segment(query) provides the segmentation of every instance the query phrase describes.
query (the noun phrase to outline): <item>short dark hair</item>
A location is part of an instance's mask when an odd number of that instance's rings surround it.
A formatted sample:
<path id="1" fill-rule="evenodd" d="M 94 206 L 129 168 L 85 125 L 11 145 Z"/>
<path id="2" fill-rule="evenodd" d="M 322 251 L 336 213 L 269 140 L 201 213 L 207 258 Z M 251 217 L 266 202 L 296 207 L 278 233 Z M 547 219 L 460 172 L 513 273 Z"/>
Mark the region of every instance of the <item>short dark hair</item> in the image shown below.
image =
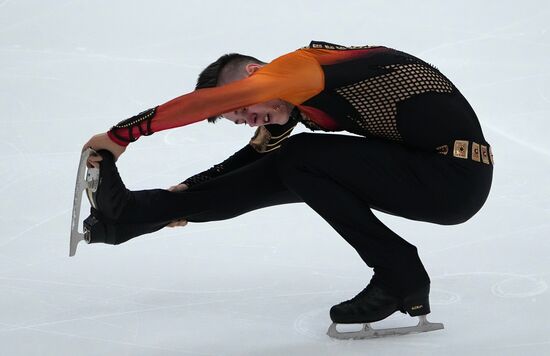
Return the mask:
<path id="1" fill-rule="evenodd" d="M 240 69 L 244 65 L 249 63 L 266 64 L 254 57 L 249 56 L 236 53 L 230 53 L 222 56 L 217 60 L 206 67 L 199 75 L 195 89 L 199 89 L 216 87 L 220 81 L 220 77 L 224 74 L 224 75 L 229 71 L 234 71 Z M 213 123 L 218 120 L 221 116 L 213 116 L 208 118 L 208 121 Z"/>

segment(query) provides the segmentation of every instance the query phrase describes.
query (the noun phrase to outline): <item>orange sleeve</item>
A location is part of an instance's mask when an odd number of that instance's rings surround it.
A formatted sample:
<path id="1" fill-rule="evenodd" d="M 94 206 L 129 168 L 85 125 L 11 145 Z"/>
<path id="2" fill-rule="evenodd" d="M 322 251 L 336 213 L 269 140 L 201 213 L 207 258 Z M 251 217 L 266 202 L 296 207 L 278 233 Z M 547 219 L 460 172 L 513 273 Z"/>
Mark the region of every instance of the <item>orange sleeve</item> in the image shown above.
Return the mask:
<path id="1" fill-rule="evenodd" d="M 166 129 L 185 125 L 251 105 L 278 98 L 298 105 L 323 90 L 323 72 L 314 57 L 299 50 L 278 58 L 271 63 L 262 68 L 248 78 L 219 87 L 200 89 L 172 100 L 158 107 L 156 116 L 153 120 L 152 127 L 154 132 Z"/>
<path id="2" fill-rule="evenodd" d="M 150 134 L 163 130 L 186 125 L 203 120 L 209 117 L 218 115 L 251 105 L 278 98 L 289 102 L 298 105 L 322 91 L 324 87 L 324 76 L 321 68 L 314 55 L 302 50 L 298 50 L 278 58 L 263 67 L 248 78 L 219 87 L 200 89 L 173 99 L 157 107 L 156 112 L 146 128 L 138 126 L 121 128 L 114 136 L 121 138 L 128 136 L 132 138 L 127 142 L 134 141 L 143 134 Z"/>

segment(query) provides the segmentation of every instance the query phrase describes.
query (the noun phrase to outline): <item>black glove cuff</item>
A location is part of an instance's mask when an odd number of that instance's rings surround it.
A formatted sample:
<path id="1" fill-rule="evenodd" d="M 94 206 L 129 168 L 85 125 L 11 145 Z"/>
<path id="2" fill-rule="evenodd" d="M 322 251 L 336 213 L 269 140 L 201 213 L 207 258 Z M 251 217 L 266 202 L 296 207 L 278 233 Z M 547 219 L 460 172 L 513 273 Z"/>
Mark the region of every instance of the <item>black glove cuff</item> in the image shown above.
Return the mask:
<path id="1" fill-rule="evenodd" d="M 153 134 L 151 127 L 151 122 L 155 114 L 158 107 L 159 106 L 146 110 L 134 116 L 120 122 L 112 127 L 110 131 L 112 132 L 114 136 L 122 141 L 127 142 L 133 142 L 137 140 L 141 136 L 147 136 Z M 134 128 L 138 128 L 140 134 L 136 136 L 134 133 Z"/>

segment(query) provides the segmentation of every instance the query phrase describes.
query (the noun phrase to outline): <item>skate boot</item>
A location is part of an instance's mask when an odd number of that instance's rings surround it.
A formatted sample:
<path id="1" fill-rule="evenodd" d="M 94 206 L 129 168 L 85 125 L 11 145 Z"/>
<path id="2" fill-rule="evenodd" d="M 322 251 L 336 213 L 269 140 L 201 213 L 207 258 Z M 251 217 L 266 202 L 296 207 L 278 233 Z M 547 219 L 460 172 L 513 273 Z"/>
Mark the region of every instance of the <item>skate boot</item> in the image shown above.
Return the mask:
<path id="1" fill-rule="evenodd" d="M 83 190 L 85 190 L 93 209 L 101 210 L 101 216 L 105 217 L 107 221 L 116 219 L 122 212 L 130 198 L 130 193 L 125 187 L 118 173 L 118 171 L 114 163 L 114 156 L 108 151 L 102 150 L 97 153 L 93 150 L 89 148 L 82 152 L 78 169 L 73 202 L 73 206 L 71 222 L 70 247 L 69 256 L 75 256 L 77 245 L 82 241 L 92 241 L 90 235 L 92 231 L 98 231 L 99 227 L 93 219 L 88 218 L 84 226 L 87 231 L 81 232 L 78 229 Z M 87 168 L 87 161 L 90 155 L 100 154 L 104 159 L 100 163 L 100 168 Z M 111 235 L 112 229 L 103 228 L 105 234 Z M 93 218 L 97 220 L 97 215 Z"/>
<path id="2" fill-rule="evenodd" d="M 330 311 L 330 316 L 333 323 L 329 328 L 327 334 L 331 337 L 339 339 L 358 339 L 371 338 L 392 335 L 400 335 L 418 332 L 423 332 L 437 330 L 443 328 L 443 324 L 437 323 L 430 323 L 426 318 L 426 314 L 430 313 L 429 298 L 429 285 L 418 290 L 403 297 L 399 297 L 393 294 L 386 289 L 375 284 L 369 284 L 365 289 L 352 299 L 341 303 L 332 307 Z M 411 316 L 419 316 L 419 322 L 417 326 L 383 329 L 375 329 L 371 328 L 370 323 L 382 320 L 390 316 L 397 311 L 407 313 Z M 362 331 L 352 332 L 339 332 L 336 328 L 336 324 L 357 324 L 359 323 L 364 324 Z"/>
<path id="3" fill-rule="evenodd" d="M 385 290 L 373 284 L 369 284 L 366 288 L 353 298 L 332 307 L 330 311 L 331 320 L 336 323 L 347 324 L 373 322 L 385 319 L 396 311 L 400 309 L 400 299 L 392 295 Z"/>
<path id="4" fill-rule="evenodd" d="M 100 163 L 100 169 L 90 169 L 90 174 L 94 174 L 93 179 L 97 180 L 97 183 L 93 185 L 95 189 L 86 189 L 87 196 L 93 208 L 100 212 L 103 219 L 107 219 L 116 221 L 126 206 L 130 198 L 130 192 L 126 188 L 120 177 L 119 173 L 114 161 L 114 155 L 109 151 L 105 150 L 101 150 L 97 152 L 103 159 Z"/>
<path id="5" fill-rule="evenodd" d="M 92 213 L 85 219 L 83 223 L 84 231 L 84 239 L 88 244 L 93 243 L 99 243 L 116 244 L 116 225 L 112 223 L 105 222 L 98 218 L 98 212 L 92 207 Z"/>
<path id="6" fill-rule="evenodd" d="M 93 208 L 92 207 L 90 216 L 84 220 L 84 240 L 88 243 L 103 243 L 113 245 L 117 245 L 125 242 L 135 237 L 139 236 L 160 230 L 171 222 L 153 223 L 136 223 L 128 224 L 111 222 L 106 219 L 102 218 L 101 213 Z"/>

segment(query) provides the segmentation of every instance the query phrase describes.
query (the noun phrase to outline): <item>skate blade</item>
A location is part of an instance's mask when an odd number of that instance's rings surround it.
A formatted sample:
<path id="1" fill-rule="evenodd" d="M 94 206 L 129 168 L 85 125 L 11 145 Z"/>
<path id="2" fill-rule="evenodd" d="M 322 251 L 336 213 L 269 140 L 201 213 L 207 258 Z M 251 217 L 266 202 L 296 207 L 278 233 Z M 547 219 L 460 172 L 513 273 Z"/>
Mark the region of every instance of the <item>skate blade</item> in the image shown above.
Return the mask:
<path id="1" fill-rule="evenodd" d="M 93 208 L 97 209 L 97 206 L 93 197 L 93 193 L 96 192 L 99 184 L 99 168 L 88 168 L 86 172 L 86 177 L 85 181 L 86 185 L 85 188 L 88 200 Z"/>
<path id="2" fill-rule="evenodd" d="M 432 323 L 427 320 L 426 315 L 420 315 L 418 324 L 416 326 L 380 329 L 375 329 L 371 327 L 369 323 L 364 324 L 363 328 L 359 331 L 351 332 L 340 332 L 336 329 L 337 323 L 332 323 L 326 334 L 332 338 L 344 340 L 351 339 L 368 339 L 388 336 L 393 335 L 405 335 L 413 333 L 427 332 L 444 329 L 444 325 L 441 323 Z"/>
<path id="3" fill-rule="evenodd" d="M 79 242 L 85 240 L 85 233 L 87 232 L 82 233 L 78 231 L 80 213 L 83 191 L 87 189 L 95 191 L 97 188 L 97 180 L 93 178 L 99 175 L 99 170 L 95 169 L 87 169 L 86 163 L 90 155 L 95 153 L 94 149 L 88 148 L 83 152 L 81 156 L 77 173 L 77 178 L 76 180 L 72 214 L 70 240 L 70 246 L 69 255 L 70 257 L 74 256 Z M 93 172 L 95 170 L 98 172 Z"/>

